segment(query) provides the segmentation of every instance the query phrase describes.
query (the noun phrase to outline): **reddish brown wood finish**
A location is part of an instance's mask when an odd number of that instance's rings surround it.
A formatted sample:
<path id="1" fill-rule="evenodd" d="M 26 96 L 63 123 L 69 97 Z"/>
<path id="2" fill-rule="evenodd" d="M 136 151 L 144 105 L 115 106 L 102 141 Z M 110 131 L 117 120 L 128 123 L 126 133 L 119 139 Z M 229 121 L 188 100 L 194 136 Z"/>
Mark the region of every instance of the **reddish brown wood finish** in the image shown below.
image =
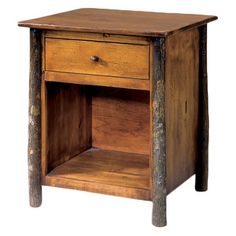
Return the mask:
<path id="1" fill-rule="evenodd" d="M 218 17 L 199 15 L 109 10 L 99 9 L 79 9 L 77 10 L 31 20 L 19 22 L 19 26 L 31 27 L 30 115 L 29 140 L 29 170 L 30 202 L 31 206 L 39 206 L 41 202 L 41 185 L 57 186 L 128 197 L 153 201 L 153 225 L 158 226 L 166 226 L 166 195 L 180 185 L 197 171 L 196 190 L 204 192 L 207 188 L 208 164 L 208 128 L 206 42 L 206 24 Z"/>
<path id="2" fill-rule="evenodd" d="M 199 53 L 199 32 L 197 28 L 188 31 L 182 32 L 167 38 L 166 43 L 166 72 L 165 85 L 166 121 L 166 131 L 167 153 L 167 187 L 168 193 L 174 189 L 195 173 L 196 166 L 197 150 L 198 115 L 198 93 Z"/>
<path id="3" fill-rule="evenodd" d="M 85 85 L 92 85 L 109 87 L 120 88 L 124 88 L 137 90 L 146 90 L 148 91 L 150 87 L 149 82 L 149 80 L 147 80 L 124 78 L 107 76 L 91 75 L 87 74 L 71 73 L 59 72 L 45 71 L 45 81 L 58 82 Z"/>
<path id="4" fill-rule="evenodd" d="M 187 14 L 165 13 L 146 12 L 130 11 L 109 10 L 103 9 L 88 9 L 84 8 L 62 13 L 31 20 L 18 22 L 18 25 L 21 26 L 54 30 L 61 30 L 85 32 L 109 33 L 116 34 L 131 35 L 154 36 L 166 36 L 190 28 L 205 24 L 218 18 L 215 16 L 199 15 Z"/>
<path id="5" fill-rule="evenodd" d="M 49 71 L 65 72 L 85 74 L 110 76 L 143 79 L 149 79 L 149 46 L 141 45 L 104 42 L 96 42 L 81 40 L 68 40 L 47 38 L 45 44 L 46 56 L 45 60 L 46 64 L 46 70 Z"/>
<path id="6" fill-rule="evenodd" d="M 104 149 L 135 153 L 149 154 L 149 143 L 150 139 L 149 134 L 149 92 L 144 91 L 104 88 L 94 87 L 92 95 L 92 146 Z"/>
<path id="7" fill-rule="evenodd" d="M 45 184 L 55 186 L 73 188 L 82 190 L 103 193 L 146 200 L 150 200 L 149 171 L 148 156 L 145 155 L 123 152 L 112 151 L 96 149 L 92 148 L 87 151 L 76 156 L 70 160 L 54 169 L 47 175 Z"/>
<path id="8" fill-rule="evenodd" d="M 45 144 L 47 152 L 47 168 L 49 172 L 54 168 L 70 159 L 74 156 L 82 152 L 91 147 L 91 98 L 87 92 L 87 88 L 83 86 L 57 83 L 47 83 L 47 140 Z"/>

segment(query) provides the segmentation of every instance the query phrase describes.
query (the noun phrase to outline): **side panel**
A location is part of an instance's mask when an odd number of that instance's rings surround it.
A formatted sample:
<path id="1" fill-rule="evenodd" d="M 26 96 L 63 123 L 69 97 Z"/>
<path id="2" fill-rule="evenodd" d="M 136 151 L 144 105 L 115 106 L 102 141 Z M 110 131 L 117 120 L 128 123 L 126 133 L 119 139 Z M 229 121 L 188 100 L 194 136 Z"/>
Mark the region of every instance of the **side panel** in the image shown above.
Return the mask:
<path id="1" fill-rule="evenodd" d="M 194 29 L 178 33 L 166 39 L 166 64 L 165 71 L 166 75 L 165 80 L 165 91 L 166 97 L 165 104 L 166 114 L 166 129 L 167 151 L 167 191 L 170 192 L 194 174 L 196 169 L 197 147 L 198 109 L 199 87 L 198 89 L 199 77 L 199 32 L 198 27 Z"/>
<path id="2" fill-rule="evenodd" d="M 47 138 L 46 145 L 47 167 L 49 172 L 59 165 L 67 161 L 76 155 L 91 147 L 91 108 L 91 97 L 88 90 L 85 86 L 73 85 L 61 83 L 54 83 L 46 83 L 47 97 L 46 110 L 47 108 Z"/>

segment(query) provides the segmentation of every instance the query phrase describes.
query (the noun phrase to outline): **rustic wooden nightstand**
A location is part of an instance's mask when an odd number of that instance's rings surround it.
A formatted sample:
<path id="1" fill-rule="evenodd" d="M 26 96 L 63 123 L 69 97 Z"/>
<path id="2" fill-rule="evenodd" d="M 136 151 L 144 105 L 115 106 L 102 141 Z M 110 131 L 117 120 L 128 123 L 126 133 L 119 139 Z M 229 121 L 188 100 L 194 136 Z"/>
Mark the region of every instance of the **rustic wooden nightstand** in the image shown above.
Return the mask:
<path id="1" fill-rule="evenodd" d="M 166 226 L 166 195 L 191 176 L 196 173 L 196 191 L 203 191 L 207 190 L 208 166 L 208 110 L 206 45 L 207 41 L 207 23 L 218 18 L 214 16 L 125 11 L 97 9 L 79 9 L 68 12 L 31 20 L 19 22 L 19 26 L 30 27 L 30 59 L 29 132 L 29 179 L 30 205 L 34 207 L 40 206 L 42 197 L 42 185 L 70 188 L 153 201 L 153 224 L 157 226 Z"/>

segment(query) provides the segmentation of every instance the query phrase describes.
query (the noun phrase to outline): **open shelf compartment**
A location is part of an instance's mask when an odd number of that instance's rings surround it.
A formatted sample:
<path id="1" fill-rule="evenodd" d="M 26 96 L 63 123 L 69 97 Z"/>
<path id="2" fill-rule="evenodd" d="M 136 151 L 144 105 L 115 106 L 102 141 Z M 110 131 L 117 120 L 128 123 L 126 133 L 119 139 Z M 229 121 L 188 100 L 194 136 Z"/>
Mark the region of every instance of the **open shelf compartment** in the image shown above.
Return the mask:
<path id="1" fill-rule="evenodd" d="M 51 82 L 46 82 L 45 87 L 45 105 L 43 110 L 45 122 L 43 143 L 44 149 L 42 165 L 44 185 L 46 185 L 76 189 L 147 200 L 151 199 L 150 140 L 150 122 L 149 93 L 148 91 L 80 85 Z"/>

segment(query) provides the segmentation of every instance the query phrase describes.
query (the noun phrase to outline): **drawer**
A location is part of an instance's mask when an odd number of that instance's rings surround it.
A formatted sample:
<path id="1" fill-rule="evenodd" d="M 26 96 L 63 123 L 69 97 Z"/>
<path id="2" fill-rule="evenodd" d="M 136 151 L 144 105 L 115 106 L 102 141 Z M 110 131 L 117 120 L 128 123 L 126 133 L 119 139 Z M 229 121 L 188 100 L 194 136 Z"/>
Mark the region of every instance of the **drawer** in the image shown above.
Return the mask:
<path id="1" fill-rule="evenodd" d="M 110 76 L 131 78 L 138 79 L 149 79 L 149 45 L 142 45 L 121 43 L 101 42 L 65 39 L 46 38 L 45 43 L 45 68 L 47 71 L 66 72 L 86 74 Z"/>

